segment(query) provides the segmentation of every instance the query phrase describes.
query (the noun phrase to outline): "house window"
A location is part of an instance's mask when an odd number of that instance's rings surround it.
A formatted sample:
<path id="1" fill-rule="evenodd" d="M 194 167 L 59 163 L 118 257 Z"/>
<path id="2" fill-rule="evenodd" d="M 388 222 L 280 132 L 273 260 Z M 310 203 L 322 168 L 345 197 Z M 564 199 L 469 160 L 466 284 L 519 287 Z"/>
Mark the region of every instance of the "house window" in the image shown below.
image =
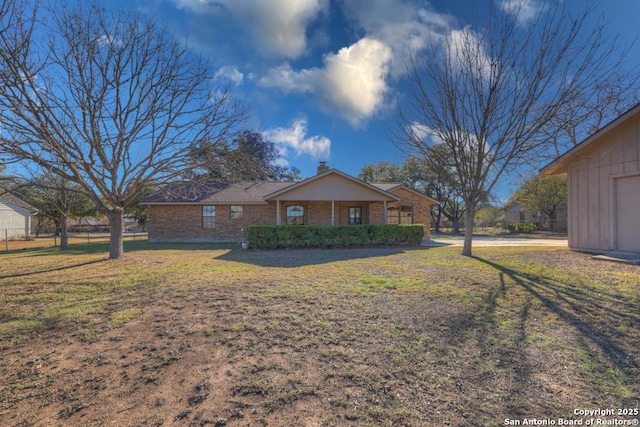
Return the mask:
<path id="1" fill-rule="evenodd" d="M 211 229 L 215 228 L 216 207 L 208 205 L 206 206 L 202 206 L 202 228 L 207 229 Z"/>
<path id="2" fill-rule="evenodd" d="M 239 219 L 243 218 L 243 206 L 241 205 L 231 205 L 230 208 L 230 218 L 233 219 Z"/>
<path id="3" fill-rule="evenodd" d="M 362 224 L 362 207 L 349 207 L 349 217 L 348 221 L 349 225 L 358 225 Z"/>
<path id="4" fill-rule="evenodd" d="M 521 221 L 525 221 L 525 213 L 522 209 L 520 212 L 519 210 L 519 220 Z"/>
<path id="5" fill-rule="evenodd" d="M 293 206 L 287 206 L 286 211 L 287 216 L 286 223 L 289 225 L 304 225 L 304 206 L 295 205 Z"/>
<path id="6" fill-rule="evenodd" d="M 413 206 L 396 206 L 388 209 L 387 212 L 387 224 L 413 224 Z"/>

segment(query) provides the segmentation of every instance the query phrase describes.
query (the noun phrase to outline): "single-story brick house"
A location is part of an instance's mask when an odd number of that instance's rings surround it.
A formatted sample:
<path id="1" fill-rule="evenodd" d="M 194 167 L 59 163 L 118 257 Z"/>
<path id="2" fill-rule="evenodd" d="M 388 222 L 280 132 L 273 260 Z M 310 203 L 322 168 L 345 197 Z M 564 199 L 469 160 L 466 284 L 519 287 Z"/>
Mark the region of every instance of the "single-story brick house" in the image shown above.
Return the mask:
<path id="1" fill-rule="evenodd" d="M 505 209 L 505 223 L 509 224 L 520 223 L 534 223 L 538 224 L 540 230 L 551 230 L 551 218 L 546 214 L 542 212 L 529 212 L 520 204 L 515 204 Z M 555 215 L 553 219 L 553 231 L 560 232 L 565 232 L 567 229 L 567 206 L 565 202 L 557 206 Z"/>
<path id="2" fill-rule="evenodd" d="M 197 191 L 190 191 L 187 184 L 180 190 L 161 191 L 146 198 L 141 202 L 149 206 L 149 220 L 148 224 L 149 242 L 197 242 L 240 241 L 244 239 L 248 225 L 271 225 L 297 224 L 320 225 L 382 224 L 424 224 L 426 237 L 430 232 L 430 208 L 436 201 L 409 188 L 400 183 L 366 183 L 336 169 L 331 169 L 321 162 L 316 175 L 305 180 L 293 182 L 244 182 L 232 184 L 218 183 L 209 184 Z"/>
<path id="3" fill-rule="evenodd" d="M 567 175 L 568 183 L 568 229 L 569 247 L 574 250 L 583 251 L 608 251 L 612 250 L 636 252 L 640 252 L 640 103 L 553 161 L 541 170 L 542 175 Z"/>
<path id="4" fill-rule="evenodd" d="M 6 238 L 13 239 L 21 239 L 31 235 L 32 221 L 33 215 L 38 212 L 36 208 L 8 192 L 0 196 L 0 241 Z"/>

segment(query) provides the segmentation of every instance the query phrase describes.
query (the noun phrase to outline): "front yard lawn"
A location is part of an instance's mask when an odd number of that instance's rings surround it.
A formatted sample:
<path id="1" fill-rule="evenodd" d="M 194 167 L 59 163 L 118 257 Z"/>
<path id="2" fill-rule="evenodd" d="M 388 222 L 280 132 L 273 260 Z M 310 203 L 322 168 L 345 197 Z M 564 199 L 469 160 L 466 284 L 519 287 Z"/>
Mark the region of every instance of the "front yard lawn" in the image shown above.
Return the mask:
<path id="1" fill-rule="evenodd" d="M 475 248 L 476 258 L 460 257 L 458 248 L 258 251 L 243 251 L 235 247 L 203 245 L 149 245 L 144 242 L 126 242 L 126 258 L 107 261 L 104 244 L 74 246 L 67 253 L 54 250 L 0 254 L 0 425 L 194 425 L 229 426 L 262 425 L 382 426 L 419 425 L 504 425 L 508 420 L 590 418 L 573 414 L 575 409 L 640 408 L 640 267 L 599 262 L 565 249 L 521 248 Z"/>

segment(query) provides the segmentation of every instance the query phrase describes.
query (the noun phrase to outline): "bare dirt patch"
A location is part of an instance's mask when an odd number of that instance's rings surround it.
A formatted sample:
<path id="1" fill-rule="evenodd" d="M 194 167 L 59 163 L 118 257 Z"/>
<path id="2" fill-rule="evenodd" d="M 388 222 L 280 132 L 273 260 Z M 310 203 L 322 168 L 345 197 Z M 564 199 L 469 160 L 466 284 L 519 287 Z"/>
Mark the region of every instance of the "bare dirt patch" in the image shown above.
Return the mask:
<path id="1" fill-rule="evenodd" d="M 18 254 L 0 258 L 2 298 L 0 312 L 0 424 L 9 426 L 88 425 L 186 425 L 198 426 L 295 425 L 502 425 L 504 419 L 571 417 L 575 408 L 638 407 L 640 368 L 640 267 L 603 264 L 571 251 L 524 248 L 478 248 L 476 258 L 464 258 L 451 248 L 410 250 L 300 251 L 251 252 L 166 247 L 154 250 L 142 247 L 118 261 L 105 261 L 103 254 L 43 252 L 36 258 Z"/>

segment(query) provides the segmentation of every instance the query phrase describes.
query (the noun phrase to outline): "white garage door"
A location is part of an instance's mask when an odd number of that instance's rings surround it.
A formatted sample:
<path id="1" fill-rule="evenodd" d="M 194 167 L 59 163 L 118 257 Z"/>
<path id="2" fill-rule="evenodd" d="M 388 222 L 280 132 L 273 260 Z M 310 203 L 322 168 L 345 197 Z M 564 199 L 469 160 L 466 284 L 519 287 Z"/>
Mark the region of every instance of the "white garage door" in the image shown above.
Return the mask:
<path id="1" fill-rule="evenodd" d="M 617 248 L 621 250 L 640 251 L 640 175 L 621 178 L 616 179 L 616 224 Z"/>

